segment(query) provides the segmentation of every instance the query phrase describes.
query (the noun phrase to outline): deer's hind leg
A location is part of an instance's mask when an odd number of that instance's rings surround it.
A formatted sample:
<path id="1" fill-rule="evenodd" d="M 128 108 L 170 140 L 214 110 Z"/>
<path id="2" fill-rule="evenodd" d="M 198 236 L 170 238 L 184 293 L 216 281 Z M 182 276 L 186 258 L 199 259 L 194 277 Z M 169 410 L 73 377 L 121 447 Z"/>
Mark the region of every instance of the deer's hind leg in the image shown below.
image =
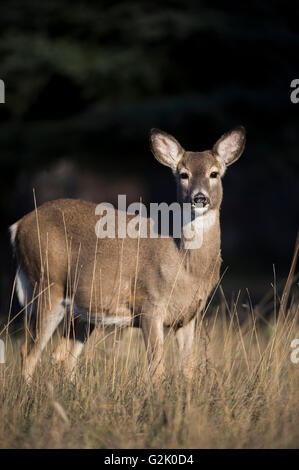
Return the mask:
<path id="1" fill-rule="evenodd" d="M 26 382 L 30 382 L 37 363 L 41 356 L 42 352 L 56 329 L 63 318 L 64 314 L 64 308 L 62 303 L 63 297 L 63 289 L 55 285 L 50 287 L 43 292 L 34 303 L 32 307 L 32 311 L 29 315 L 29 320 L 26 316 L 25 325 L 26 339 L 21 349 L 22 361 L 22 375 Z"/>
<path id="2" fill-rule="evenodd" d="M 75 375 L 75 369 L 78 362 L 78 359 L 84 347 L 84 346 L 94 329 L 94 325 L 77 318 L 73 318 L 69 315 L 63 326 L 62 334 L 56 347 L 53 353 L 53 359 L 56 364 L 64 366 L 71 379 L 73 379 Z"/>

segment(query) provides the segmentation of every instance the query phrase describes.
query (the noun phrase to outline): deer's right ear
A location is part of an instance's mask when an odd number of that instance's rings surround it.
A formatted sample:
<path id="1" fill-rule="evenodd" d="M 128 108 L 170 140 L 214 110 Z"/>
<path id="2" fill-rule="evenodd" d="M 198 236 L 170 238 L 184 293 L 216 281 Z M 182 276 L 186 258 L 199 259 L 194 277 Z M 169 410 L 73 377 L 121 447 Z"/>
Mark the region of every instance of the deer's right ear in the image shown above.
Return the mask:
<path id="1" fill-rule="evenodd" d="M 246 136 L 245 128 L 242 126 L 238 126 L 222 136 L 216 143 L 213 148 L 213 150 L 217 155 L 220 160 L 227 166 L 228 166 L 235 162 L 241 156 L 245 146 Z"/>
<path id="2" fill-rule="evenodd" d="M 176 139 L 172 136 L 158 129 L 151 129 L 150 134 L 151 149 L 154 155 L 159 162 L 169 167 L 173 170 L 176 170 L 178 164 L 184 153 L 183 149 Z"/>

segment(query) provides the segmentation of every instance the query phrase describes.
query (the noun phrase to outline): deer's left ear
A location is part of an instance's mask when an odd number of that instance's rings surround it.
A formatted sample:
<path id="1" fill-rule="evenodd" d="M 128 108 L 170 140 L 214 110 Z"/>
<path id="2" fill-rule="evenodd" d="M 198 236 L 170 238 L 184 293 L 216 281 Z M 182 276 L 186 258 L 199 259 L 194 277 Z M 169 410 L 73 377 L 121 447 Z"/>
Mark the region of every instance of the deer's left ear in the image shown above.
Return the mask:
<path id="1" fill-rule="evenodd" d="M 246 132 L 244 126 L 239 126 L 230 131 L 222 136 L 216 143 L 213 148 L 213 152 L 217 154 L 218 158 L 227 166 L 231 165 L 233 163 L 241 156 L 245 146 L 246 138 Z"/>
<path id="2" fill-rule="evenodd" d="M 170 167 L 174 172 L 177 168 L 177 166 L 184 153 L 183 149 L 177 140 L 171 135 L 163 131 L 153 128 L 155 129 L 151 129 L 150 137 L 151 145 L 151 149 L 154 155 L 159 162 L 166 166 Z"/>

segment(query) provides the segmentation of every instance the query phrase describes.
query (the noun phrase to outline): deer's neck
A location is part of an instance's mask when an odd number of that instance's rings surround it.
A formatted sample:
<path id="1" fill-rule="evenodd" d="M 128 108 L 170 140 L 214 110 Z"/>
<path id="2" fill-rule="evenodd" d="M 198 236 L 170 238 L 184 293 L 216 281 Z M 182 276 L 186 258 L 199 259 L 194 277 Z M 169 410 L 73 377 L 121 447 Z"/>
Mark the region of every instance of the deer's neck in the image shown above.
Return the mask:
<path id="1" fill-rule="evenodd" d="M 221 256 L 220 251 L 220 229 L 219 210 L 212 210 L 207 213 L 182 226 L 181 248 L 184 258 L 184 262 L 186 270 L 197 277 L 218 276 Z"/>

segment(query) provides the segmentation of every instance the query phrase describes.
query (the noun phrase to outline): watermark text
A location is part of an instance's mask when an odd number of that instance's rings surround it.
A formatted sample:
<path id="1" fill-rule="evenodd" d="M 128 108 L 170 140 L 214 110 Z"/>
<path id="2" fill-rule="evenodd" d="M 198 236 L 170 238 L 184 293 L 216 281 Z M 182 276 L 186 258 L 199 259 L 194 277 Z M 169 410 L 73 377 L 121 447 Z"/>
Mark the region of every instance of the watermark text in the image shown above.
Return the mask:
<path id="1" fill-rule="evenodd" d="M 5 102 L 5 85 L 4 81 L 0 79 L 0 104 L 4 104 Z"/>

